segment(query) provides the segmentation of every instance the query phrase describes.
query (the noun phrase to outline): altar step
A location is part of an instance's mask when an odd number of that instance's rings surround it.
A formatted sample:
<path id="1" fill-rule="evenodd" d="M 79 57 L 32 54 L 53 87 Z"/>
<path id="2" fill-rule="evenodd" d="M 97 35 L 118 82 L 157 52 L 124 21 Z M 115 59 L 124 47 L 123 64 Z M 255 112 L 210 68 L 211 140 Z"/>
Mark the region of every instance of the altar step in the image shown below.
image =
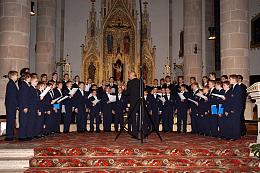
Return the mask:
<path id="1" fill-rule="evenodd" d="M 8 148 L 1 148 L 0 151 L 0 172 L 3 173 L 9 172 L 16 173 L 20 173 L 25 171 L 29 166 L 29 162 L 30 158 L 32 158 L 34 154 L 33 149 L 26 149 Z"/>

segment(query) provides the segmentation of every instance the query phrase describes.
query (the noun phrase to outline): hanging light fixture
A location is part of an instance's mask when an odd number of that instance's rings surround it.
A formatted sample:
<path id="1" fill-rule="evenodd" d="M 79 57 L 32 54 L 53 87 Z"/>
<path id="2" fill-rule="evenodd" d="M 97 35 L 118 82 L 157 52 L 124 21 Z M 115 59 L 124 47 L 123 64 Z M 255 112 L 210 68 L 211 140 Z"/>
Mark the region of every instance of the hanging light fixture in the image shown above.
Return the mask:
<path id="1" fill-rule="evenodd" d="M 208 41 L 209 40 L 215 40 L 216 38 L 216 34 L 215 30 L 216 32 L 215 27 L 208 27 L 209 33 Z"/>
<path id="2" fill-rule="evenodd" d="M 30 15 L 33 16 L 35 15 L 34 8 L 35 1 L 34 3 L 32 0 L 31 4 L 31 8 Z"/>

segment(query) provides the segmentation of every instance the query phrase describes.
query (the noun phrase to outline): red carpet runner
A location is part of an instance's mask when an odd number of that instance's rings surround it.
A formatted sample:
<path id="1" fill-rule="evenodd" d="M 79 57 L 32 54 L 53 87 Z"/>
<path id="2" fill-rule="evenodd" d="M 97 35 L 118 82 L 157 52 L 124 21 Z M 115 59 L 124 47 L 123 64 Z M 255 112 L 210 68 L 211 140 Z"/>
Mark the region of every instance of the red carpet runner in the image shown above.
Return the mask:
<path id="1" fill-rule="evenodd" d="M 154 172 L 158 173 L 171 172 L 212 172 L 216 173 L 223 172 L 260 172 L 260 160 L 255 158 L 249 157 L 249 144 L 255 141 L 256 136 L 249 136 L 237 141 L 227 141 L 214 138 L 194 135 L 190 134 L 162 133 L 163 143 L 157 138 L 156 134 L 152 134 L 149 138 L 143 145 L 138 141 L 125 134 L 121 135 L 118 141 L 114 141 L 116 133 L 89 134 L 91 133 L 81 134 L 72 133 L 67 135 L 63 134 L 34 141 L 40 144 L 35 150 L 35 155 L 30 161 L 30 167 L 25 173 L 37 172 L 41 173 L 60 172 L 98 172 L 102 173 L 111 172 Z"/>

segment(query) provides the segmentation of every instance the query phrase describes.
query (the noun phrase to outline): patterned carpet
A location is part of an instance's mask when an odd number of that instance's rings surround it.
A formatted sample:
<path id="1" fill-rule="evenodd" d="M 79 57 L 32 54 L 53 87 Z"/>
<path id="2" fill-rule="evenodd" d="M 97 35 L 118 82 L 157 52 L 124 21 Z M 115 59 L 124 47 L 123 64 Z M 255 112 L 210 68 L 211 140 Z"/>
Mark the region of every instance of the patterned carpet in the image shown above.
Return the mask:
<path id="1" fill-rule="evenodd" d="M 26 143 L 32 143 L 38 147 L 34 148 L 35 153 L 34 156 L 30 161 L 30 167 L 25 173 L 37 172 L 41 173 L 60 172 L 105 172 L 157 172 L 212 172 L 216 173 L 223 172 L 260 172 L 260 160 L 255 158 L 249 157 L 249 144 L 256 141 L 256 136 L 249 136 L 237 141 L 227 141 L 209 137 L 200 136 L 189 134 L 165 133 L 161 133 L 163 141 L 160 141 L 156 134 L 152 134 L 143 144 L 126 134 L 122 134 L 118 140 L 114 141 L 116 133 L 103 133 L 99 134 L 93 133 L 88 133 L 82 134 L 72 133 L 70 134 L 62 134 L 42 139 L 35 140 Z"/>

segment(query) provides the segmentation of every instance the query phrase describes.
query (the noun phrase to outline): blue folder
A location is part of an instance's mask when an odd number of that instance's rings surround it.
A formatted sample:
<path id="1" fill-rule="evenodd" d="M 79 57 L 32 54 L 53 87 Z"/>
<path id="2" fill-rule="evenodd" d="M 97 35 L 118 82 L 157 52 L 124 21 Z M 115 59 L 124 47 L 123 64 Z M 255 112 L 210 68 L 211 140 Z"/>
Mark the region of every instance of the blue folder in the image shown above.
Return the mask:
<path id="1" fill-rule="evenodd" d="M 224 108 L 222 104 L 219 104 L 218 114 L 219 114 L 223 115 L 224 113 Z"/>
<path id="2" fill-rule="evenodd" d="M 217 105 L 211 105 L 211 114 L 214 115 L 218 114 L 218 112 Z"/>
<path id="3" fill-rule="evenodd" d="M 53 108 L 56 109 L 60 109 L 60 104 L 53 104 Z"/>

